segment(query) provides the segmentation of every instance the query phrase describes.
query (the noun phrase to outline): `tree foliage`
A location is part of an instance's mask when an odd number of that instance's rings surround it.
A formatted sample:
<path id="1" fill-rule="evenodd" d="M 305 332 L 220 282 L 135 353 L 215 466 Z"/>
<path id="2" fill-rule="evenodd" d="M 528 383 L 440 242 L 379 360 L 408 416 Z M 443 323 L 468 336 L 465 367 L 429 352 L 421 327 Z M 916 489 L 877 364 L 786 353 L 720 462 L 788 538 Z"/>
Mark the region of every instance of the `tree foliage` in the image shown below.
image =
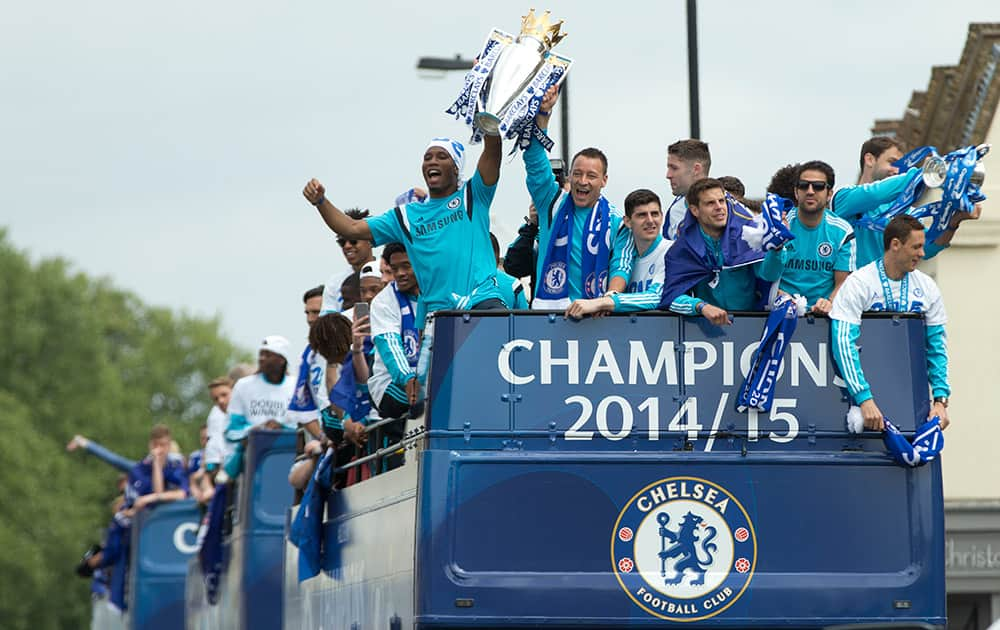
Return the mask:
<path id="1" fill-rule="evenodd" d="M 73 566 L 90 542 L 97 542 L 111 515 L 110 504 L 116 493 L 117 471 L 79 452 L 66 454 L 65 443 L 77 432 L 136 460 L 145 454 L 149 428 L 160 421 L 168 424 L 185 453 L 198 447 L 198 431 L 210 408 L 205 384 L 247 355 L 221 336 L 219 318 L 206 319 L 143 304 L 134 294 L 115 288 L 107 279 L 93 279 L 73 271 L 66 261 L 55 259 L 35 263 L 11 245 L 4 230 L 0 230 L 0 460 L 0 613 L 4 629 L 87 628 L 90 614 L 89 583 L 73 576 Z"/>

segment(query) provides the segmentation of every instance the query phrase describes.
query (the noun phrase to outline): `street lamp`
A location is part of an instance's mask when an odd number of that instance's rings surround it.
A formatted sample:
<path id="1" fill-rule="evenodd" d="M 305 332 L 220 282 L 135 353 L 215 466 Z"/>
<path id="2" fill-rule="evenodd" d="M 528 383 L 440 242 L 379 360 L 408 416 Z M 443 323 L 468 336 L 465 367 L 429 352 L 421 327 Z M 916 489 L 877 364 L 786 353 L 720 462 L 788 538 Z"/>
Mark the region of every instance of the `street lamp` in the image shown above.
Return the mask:
<path id="1" fill-rule="evenodd" d="M 431 57 L 418 57 L 417 70 L 450 71 L 467 71 L 473 67 L 475 61 L 462 58 L 460 54 L 456 54 L 453 58 Z M 564 79 L 561 86 L 561 93 L 560 97 L 561 109 L 560 115 L 561 121 L 561 138 L 560 143 L 561 155 L 565 165 L 569 165 L 569 132 L 568 79 Z"/>
<path id="2" fill-rule="evenodd" d="M 688 56 L 690 114 L 691 138 L 700 139 L 700 118 L 698 68 L 697 18 L 696 7 L 696 0 L 687 0 L 687 32 Z"/>

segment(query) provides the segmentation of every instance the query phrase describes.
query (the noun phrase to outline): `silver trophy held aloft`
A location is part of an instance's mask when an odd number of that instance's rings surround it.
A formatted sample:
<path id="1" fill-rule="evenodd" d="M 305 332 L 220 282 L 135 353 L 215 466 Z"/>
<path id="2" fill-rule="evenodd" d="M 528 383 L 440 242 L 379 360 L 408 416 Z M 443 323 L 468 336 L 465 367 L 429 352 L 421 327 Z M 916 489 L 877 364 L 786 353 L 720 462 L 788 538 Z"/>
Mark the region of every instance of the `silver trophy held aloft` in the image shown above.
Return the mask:
<path id="1" fill-rule="evenodd" d="M 949 164 L 945 157 L 934 154 L 926 159 L 922 166 L 922 177 L 925 187 L 921 195 L 911 206 L 920 207 L 942 200 L 944 195 L 944 185 L 946 181 L 949 168 Z M 968 184 L 979 187 L 984 183 L 986 170 L 982 160 L 991 148 L 991 144 L 981 144 L 975 148 L 978 158 L 974 168 L 969 178 Z"/>
<path id="2" fill-rule="evenodd" d="M 545 66 L 545 58 L 553 47 L 566 36 L 560 32 L 563 20 L 551 25 L 549 10 L 537 18 L 532 8 L 522 19 L 522 29 L 515 41 L 503 49 L 481 94 L 479 111 L 475 115 L 476 122 L 486 133 L 495 134 L 500 133 L 500 126 L 506 112 Z"/>
<path id="3" fill-rule="evenodd" d="M 560 84 L 572 64 L 572 60 L 552 52 L 552 48 L 566 35 L 561 32 L 562 21 L 552 24 L 549 11 L 537 16 L 532 8 L 522 19 L 521 33 L 516 37 L 498 29 L 492 30 L 475 65 L 466 76 L 463 91 L 447 112 L 465 121 L 473 130 L 472 143 L 480 141 L 483 134 L 500 135 L 508 139 L 517 138 L 523 149 L 532 134 L 534 119 L 544 95 L 549 88 Z"/>

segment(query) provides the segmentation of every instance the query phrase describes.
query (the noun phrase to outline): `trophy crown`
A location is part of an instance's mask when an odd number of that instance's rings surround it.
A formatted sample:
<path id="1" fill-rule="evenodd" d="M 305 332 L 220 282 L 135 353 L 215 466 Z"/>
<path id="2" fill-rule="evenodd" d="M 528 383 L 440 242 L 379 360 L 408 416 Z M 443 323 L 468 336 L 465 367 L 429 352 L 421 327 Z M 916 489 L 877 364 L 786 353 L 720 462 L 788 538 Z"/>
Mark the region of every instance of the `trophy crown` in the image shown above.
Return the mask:
<path id="1" fill-rule="evenodd" d="M 541 16 L 536 16 L 533 8 L 530 8 L 528 14 L 522 17 L 522 24 L 521 35 L 531 36 L 543 43 L 546 49 L 550 49 L 560 42 L 567 34 L 559 32 L 564 21 L 562 20 L 552 25 L 550 18 L 550 11 L 546 10 Z"/>

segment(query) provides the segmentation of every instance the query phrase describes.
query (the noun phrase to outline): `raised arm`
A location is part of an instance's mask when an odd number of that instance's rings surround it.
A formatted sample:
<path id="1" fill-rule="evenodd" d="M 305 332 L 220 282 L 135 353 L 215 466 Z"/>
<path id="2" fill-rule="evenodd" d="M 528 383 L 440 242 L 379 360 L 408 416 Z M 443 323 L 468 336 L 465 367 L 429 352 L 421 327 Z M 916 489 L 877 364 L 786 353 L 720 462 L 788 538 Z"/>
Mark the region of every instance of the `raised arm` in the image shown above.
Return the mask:
<path id="1" fill-rule="evenodd" d="M 532 138 L 528 146 L 522 153 L 525 164 L 527 188 L 538 214 L 538 223 L 542 232 L 546 232 L 549 227 L 549 208 L 559 191 L 559 187 L 551 168 L 547 153 L 537 138 Z M 541 104 L 539 112 L 536 116 L 535 123 L 543 132 L 547 129 L 551 112 L 558 98 L 558 88 L 552 87 L 546 94 Z"/>
<path id="2" fill-rule="evenodd" d="M 107 448 L 80 435 L 76 435 L 67 445 L 67 451 L 73 451 L 79 448 L 83 448 L 87 452 L 117 469 L 123 472 L 129 472 L 134 466 L 136 462 L 108 449 Z"/>
<path id="3" fill-rule="evenodd" d="M 484 149 L 479 159 L 477 169 L 481 179 L 486 186 L 493 186 L 498 182 L 499 178 L 502 153 L 502 141 L 500 135 L 486 135 L 484 139 Z"/>
<path id="4" fill-rule="evenodd" d="M 837 191 L 832 199 L 830 208 L 834 214 L 848 220 L 870 213 L 881 206 L 894 200 L 907 186 L 914 179 L 923 175 L 920 168 L 912 168 L 906 172 L 871 183 L 845 187 Z"/>
<path id="5" fill-rule="evenodd" d="M 324 186 L 316 179 L 311 179 L 303 189 L 303 194 L 308 201 L 317 208 L 325 222 L 331 230 L 339 235 L 349 239 L 366 240 L 372 240 L 372 235 L 366 221 L 354 219 L 345 214 L 326 199 Z M 499 158 L 497 169 L 499 168 Z"/>

